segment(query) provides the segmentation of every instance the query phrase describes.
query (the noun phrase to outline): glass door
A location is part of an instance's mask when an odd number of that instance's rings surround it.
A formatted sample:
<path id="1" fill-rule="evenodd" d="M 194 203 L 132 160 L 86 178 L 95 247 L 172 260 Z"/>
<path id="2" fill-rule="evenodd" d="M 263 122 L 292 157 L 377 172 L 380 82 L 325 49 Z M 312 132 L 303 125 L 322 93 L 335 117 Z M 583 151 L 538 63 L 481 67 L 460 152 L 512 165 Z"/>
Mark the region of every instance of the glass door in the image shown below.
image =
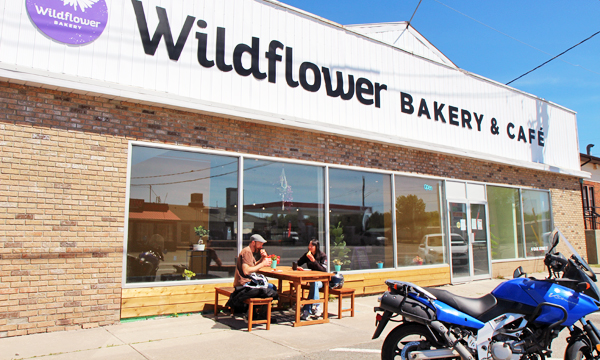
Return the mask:
<path id="1" fill-rule="evenodd" d="M 471 268 L 470 263 L 471 253 L 469 243 L 469 237 L 467 203 L 450 202 L 448 207 L 449 211 L 450 231 L 450 261 L 453 279 L 461 279 L 461 281 L 468 281 L 471 277 Z"/>
<path id="2" fill-rule="evenodd" d="M 487 211 L 485 203 L 456 202 L 449 202 L 448 210 L 449 214 L 448 218 L 450 222 L 450 260 L 453 282 L 471 281 L 475 278 L 485 278 L 490 276 L 489 249 L 489 245 L 487 227 Z"/>
<path id="3" fill-rule="evenodd" d="M 471 233 L 471 248 L 473 256 L 472 269 L 472 273 L 475 278 L 486 277 L 490 276 L 489 245 L 487 227 L 487 205 L 471 203 L 470 205 Z"/>

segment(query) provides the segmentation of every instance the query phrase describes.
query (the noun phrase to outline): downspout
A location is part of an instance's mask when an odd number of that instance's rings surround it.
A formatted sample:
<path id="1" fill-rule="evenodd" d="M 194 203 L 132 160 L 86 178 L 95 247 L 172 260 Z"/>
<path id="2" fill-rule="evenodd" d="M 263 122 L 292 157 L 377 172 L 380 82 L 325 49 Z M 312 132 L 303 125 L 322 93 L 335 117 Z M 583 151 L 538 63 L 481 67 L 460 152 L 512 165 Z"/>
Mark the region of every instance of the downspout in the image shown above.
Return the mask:
<path id="1" fill-rule="evenodd" d="M 586 148 L 587 155 L 591 157 L 587 161 L 580 165 L 581 166 L 583 166 L 592 161 L 591 156 L 590 151 L 591 153 L 591 148 L 594 147 L 594 144 L 588 144 Z"/>

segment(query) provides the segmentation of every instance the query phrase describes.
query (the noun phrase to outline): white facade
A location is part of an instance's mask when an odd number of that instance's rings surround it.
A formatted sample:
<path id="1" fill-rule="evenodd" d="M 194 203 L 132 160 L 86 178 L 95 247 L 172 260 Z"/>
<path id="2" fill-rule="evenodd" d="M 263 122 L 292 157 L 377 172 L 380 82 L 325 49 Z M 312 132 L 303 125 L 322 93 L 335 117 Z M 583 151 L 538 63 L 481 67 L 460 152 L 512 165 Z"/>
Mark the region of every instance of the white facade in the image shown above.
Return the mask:
<path id="1" fill-rule="evenodd" d="M 0 0 L 3 12 L 0 22 L 0 79 L 63 89 L 120 99 L 128 99 L 280 125 L 336 134 L 547 171 L 586 176 L 580 169 L 576 117 L 572 111 L 457 68 L 440 53 L 439 59 L 429 60 L 436 50 L 412 29 L 401 36 L 413 36 L 393 46 L 381 41 L 390 41 L 379 33 L 370 38 L 365 27 L 344 27 L 274 1 L 245 0 L 125 1 L 107 0 L 108 24 L 98 39 L 86 45 L 67 45 L 52 39 L 39 30 L 28 15 L 24 1 Z M 153 55 L 146 54 L 133 4 L 141 4 L 151 40 L 159 23 L 157 7 L 164 8 L 175 43 L 186 21 L 194 21 L 180 54 L 171 60 L 163 36 Z M 353 76 L 354 94 L 347 100 L 327 95 L 324 67 L 328 68 L 332 78 L 332 91 L 337 87 L 335 72 L 341 71 L 345 93 L 349 92 L 349 75 Z M 210 67 L 199 64 L 199 50 L 204 34 L 206 39 L 206 61 L 214 63 Z M 224 34 L 223 64 L 218 64 L 217 33 Z M 270 52 L 274 39 L 283 45 Z M 235 48 L 241 62 L 235 67 Z M 256 54 L 256 64 L 252 65 L 251 52 Z M 268 76 L 271 65 L 275 70 L 274 77 Z M 405 52 L 397 47 L 413 47 Z M 287 59 L 292 59 L 291 68 L 286 65 Z M 440 109 L 436 121 L 435 106 Z M 299 77 L 306 74 L 304 85 Z M 322 81 L 319 87 L 315 76 Z"/>
<path id="2" fill-rule="evenodd" d="M 600 183 L 600 165 L 593 163 L 589 163 L 583 166 L 582 165 L 582 170 L 585 171 L 589 172 L 591 174 L 591 178 L 587 179 L 587 181 L 597 182 Z"/>

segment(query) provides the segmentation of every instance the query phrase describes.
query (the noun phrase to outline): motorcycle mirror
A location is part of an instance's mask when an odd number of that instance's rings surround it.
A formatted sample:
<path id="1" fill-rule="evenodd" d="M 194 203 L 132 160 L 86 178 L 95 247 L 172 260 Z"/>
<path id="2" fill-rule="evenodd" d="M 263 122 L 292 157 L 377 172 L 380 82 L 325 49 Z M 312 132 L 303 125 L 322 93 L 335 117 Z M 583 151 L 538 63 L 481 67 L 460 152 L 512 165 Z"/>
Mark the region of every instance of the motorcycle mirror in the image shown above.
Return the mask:
<path id="1" fill-rule="evenodd" d="M 551 253 L 558 244 L 559 242 L 560 234 L 559 236 L 559 232 L 556 228 L 553 232 L 553 239 L 551 247 L 548 251 L 548 253 Z"/>
<path id="2" fill-rule="evenodd" d="M 518 278 L 522 276 L 526 277 L 527 275 L 523 270 L 522 266 L 519 266 L 513 273 L 513 278 Z"/>

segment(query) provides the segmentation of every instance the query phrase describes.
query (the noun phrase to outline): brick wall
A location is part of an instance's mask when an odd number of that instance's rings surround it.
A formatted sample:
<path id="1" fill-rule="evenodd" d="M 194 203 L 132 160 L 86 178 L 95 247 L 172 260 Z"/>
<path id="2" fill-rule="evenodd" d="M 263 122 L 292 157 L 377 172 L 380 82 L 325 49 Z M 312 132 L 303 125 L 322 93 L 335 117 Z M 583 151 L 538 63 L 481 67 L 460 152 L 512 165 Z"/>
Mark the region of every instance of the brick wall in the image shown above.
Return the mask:
<path id="1" fill-rule="evenodd" d="M 578 178 L 443 155 L 389 145 L 206 115 L 33 87 L 0 82 L 0 221 L 0 337 L 105 325 L 119 321 L 123 254 L 123 234 L 126 182 L 127 143 L 130 139 L 272 156 L 431 175 L 450 178 L 551 189 L 555 222 L 580 248 L 585 241 Z"/>
<path id="2" fill-rule="evenodd" d="M 583 182 L 583 186 L 587 186 L 591 189 L 593 189 L 593 204 L 590 200 L 590 206 L 596 207 L 600 207 L 600 183 L 593 181 L 587 180 Z M 600 220 L 596 219 L 589 218 L 586 225 L 588 230 L 593 229 L 600 229 Z M 593 209 L 598 213 L 600 209 Z M 593 165 L 596 166 L 596 164 Z"/>

